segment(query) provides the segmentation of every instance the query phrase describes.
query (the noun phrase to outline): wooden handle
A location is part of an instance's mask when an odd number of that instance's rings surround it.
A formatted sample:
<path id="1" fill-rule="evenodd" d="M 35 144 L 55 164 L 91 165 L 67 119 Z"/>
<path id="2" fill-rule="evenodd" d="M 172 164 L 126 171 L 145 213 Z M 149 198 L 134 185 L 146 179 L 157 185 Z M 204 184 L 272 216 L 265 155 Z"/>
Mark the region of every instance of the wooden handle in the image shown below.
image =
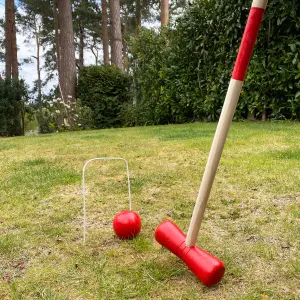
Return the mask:
<path id="1" fill-rule="evenodd" d="M 189 247 L 195 246 L 197 238 L 207 203 L 214 180 L 217 169 L 228 133 L 241 91 L 246 73 L 251 57 L 262 19 L 268 0 L 253 0 L 252 6 L 250 12 L 247 22 L 231 79 L 229 85 L 225 100 L 219 121 L 214 138 L 203 177 L 189 227 L 186 240 L 186 245 Z"/>

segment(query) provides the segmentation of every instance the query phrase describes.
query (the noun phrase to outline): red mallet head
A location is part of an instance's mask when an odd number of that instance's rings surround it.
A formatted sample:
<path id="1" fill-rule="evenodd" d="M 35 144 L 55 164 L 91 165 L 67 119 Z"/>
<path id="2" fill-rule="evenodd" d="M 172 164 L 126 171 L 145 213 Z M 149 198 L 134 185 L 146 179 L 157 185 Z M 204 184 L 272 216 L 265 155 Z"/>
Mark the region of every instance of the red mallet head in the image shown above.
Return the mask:
<path id="1" fill-rule="evenodd" d="M 135 212 L 127 210 L 126 210 L 119 213 L 114 217 L 113 222 L 113 228 L 116 235 L 121 239 L 131 239 L 137 236 L 139 233 L 141 229 L 141 219 L 139 215 Z"/>
<path id="2" fill-rule="evenodd" d="M 187 247 L 185 241 L 186 241 L 186 237 L 182 231 L 171 221 L 165 221 L 159 225 L 155 232 L 156 241 L 169 250 L 185 262 L 186 264 L 199 280 L 203 282 L 207 286 L 211 286 L 219 282 L 224 274 L 225 270 L 224 264 L 218 259 L 205 251 L 195 246 L 191 247 Z"/>

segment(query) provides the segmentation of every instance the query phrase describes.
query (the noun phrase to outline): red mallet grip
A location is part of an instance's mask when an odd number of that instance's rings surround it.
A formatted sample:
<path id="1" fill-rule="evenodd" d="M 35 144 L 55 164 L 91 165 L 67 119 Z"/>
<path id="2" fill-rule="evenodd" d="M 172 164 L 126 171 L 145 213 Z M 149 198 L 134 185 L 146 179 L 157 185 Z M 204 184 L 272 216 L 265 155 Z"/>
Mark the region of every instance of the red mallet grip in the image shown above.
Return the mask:
<path id="1" fill-rule="evenodd" d="M 263 17 L 265 10 L 264 8 L 256 7 L 252 7 L 250 12 L 243 36 L 234 68 L 232 75 L 232 79 L 243 81 L 245 77 L 246 73 L 251 57 L 254 47 L 259 30 Z"/>
<path id="2" fill-rule="evenodd" d="M 197 278 L 207 286 L 212 286 L 220 281 L 225 271 L 224 263 L 200 248 L 196 246 L 191 247 L 187 247 L 185 241 L 186 241 L 186 237 L 182 231 L 171 221 L 165 221 L 159 225 L 155 232 L 155 237 L 158 243 L 169 250 L 185 262 L 185 263 L 189 268 L 196 276 Z"/>

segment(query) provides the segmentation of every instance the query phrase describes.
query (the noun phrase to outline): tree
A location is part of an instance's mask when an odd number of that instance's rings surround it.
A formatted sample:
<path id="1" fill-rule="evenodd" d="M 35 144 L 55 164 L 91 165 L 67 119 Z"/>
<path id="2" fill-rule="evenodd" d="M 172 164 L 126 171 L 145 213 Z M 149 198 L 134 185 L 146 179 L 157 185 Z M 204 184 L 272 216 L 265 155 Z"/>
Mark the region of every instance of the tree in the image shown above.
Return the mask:
<path id="1" fill-rule="evenodd" d="M 13 9 L 11 10 L 12 15 L 11 19 L 13 20 L 12 29 L 11 41 L 12 59 L 12 78 L 18 78 L 19 73 L 18 70 L 18 66 L 17 45 L 16 30 L 15 13 L 14 0 L 11 0 Z"/>
<path id="2" fill-rule="evenodd" d="M 36 53 L 37 67 L 38 80 L 37 81 L 38 101 L 41 108 L 42 98 L 42 87 L 41 72 L 40 53 L 40 35 L 41 33 L 39 21 L 36 15 L 34 18 L 35 35 L 37 52 L 36 50 Z"/>
<path id="3" fill-rule="evenodd" d="M 122 54 L 122 35 L 121 30 L 120 9 L 120 0 L 111 0 L 110 3 L 110 12 L 111 34 L 111 41 L 112 39 L 111 48 L 111 60 L 112 64 L 116 65 L 119 69 L 123 69 Z"/>
<path id="4" fill-rule="evenodd" d="M 59 82 L 61 90 L 62 96 L 64 102 L 75 102 L 76 73 L 76 63 L 75 54 L 74 37 L 72 17 L 72 9 L 70 0 L 59 0 L 58 5 L 60 32 L 60 56 L 61 60 L 60 63 Z"/>
<path id="5" fill-rule="evenodd" d="M 26 19 L 27 12 L 37 17 L 41 21 L 39 22 L 40 28 L 40 45 L 45 51 L 43 55 L 44 59 L 45 59 L 43 67 L 46 72 L 46 77 L 43 81 L 43 85 L 46 85 L 49 81 L 54 79 L 59 69 L 60 60 L 59 43 L 59 24 L 58 19 L 57 0 L 21 0 L 17 1 L 22 5 L 22 11 L 26 12 L 22 17 Z M 27 24 L 30 31 L 34 32 L 34 24 L 30 22 Z M 36 40 L 35 35 L 31 39 Z M 26 22 L 24 19 L 23 23 Z"/>
<path id="6" fill-rule="evenodd" d="M 104 64 L 108 64 L 109 62 L 109 46 L 108 29 L 108 25 L 107 8 L 107 4 L 106 0 L 102 0 L 101 2 L 102 14 L 102 31 L 103 49 L 103 58 Z"/>
<path id="7" fill-rule="evenodd" d="M 42 108 L 42 91 L 41 68 L 41 37 L 42 33 L 41 28 L 41 16 L 32 11 L 29 6 L 22 5 L 22 14 L 20 13 L 16 15 L 16 19 L 19 26 L 26 35 L 25 43 L 32 46 L 32 40 L 34 40 L 36 47 L 36 54 L 32 56 L 25 61 L 29 63 L 32 61 L 31 58 L 35 58 L 37 65 L 37 79 L 34 83 L 33 93 L 37 93 L 37 100 L 40 111 Z"/>
<path id="8" fill-rule="evenodd" d="M 141 26 L 141 20 L 142 18 L 141 13 L 142 15 L 141 6 L 141 0 L 136 0 L 136 21 L 137 35 Z"/>
<path id="9" fill-rule="evenodd" d="M 25 116 L 24 106 L 28 99 L 28 93 L 27 88 L 23 80 L 7 78 L 3 79 L 5 80 L 0 80 L 0 136 L 17 136 L 24 135 L 24 114 Z"/>
<path id="10" fill-rule="evenodd" d="M 59 0 L 53 0 L 53 17 L 55 33 L 55 40 L 56 58 L 57 67 L 58 73 L 60 70 L 60 53 L 59 36 L 59 26 L 58 19 L 57 2 Z"/>
<path id="11" fill-rule="evenodd" d="M 6 55 L 5 46 L 5 16 L 2 18 L 0 18 L 0 62 L 5 64 L 5 53 Z"/>
<path id="12" fill-rule="evenodd" d="M 164 26 L 168 25 L 169 19 L 169 0 L 161 0 L 161 26 Z"/>
<path id="13" fill-rule="evenodd" d="M 12 21 L 11 16 L 11 12 L 13 9 L 13 5 L 12 7 L 13 2 L 10 0 L 6 0 L 5 3 L 5 74 L 6 78 L 11 78 L 12 70 L 11 71 L 12 61 L 12 56 L 11 43 Z"/>
<path id="14" fill-rule="evenodd" d="M 79 57 L 77 65 L 80 68 L 84 66 L 84 50 L 88 47 L 92 51 L 96 59 L 96 65 L 98 62 L 98 45 L 101 41 L 101 29 L 99 16 L 100 14 L 100 8 L 95 0 L 73 0 L 73 26 L 75 38 L 76 44 L 75 42 L 76 49 L 79 53 Z"/>
<path id="15" fill-rule="evenodd" d="M 5 71 L 7 79 L 8 78 L 18 78 L 18 69 L 17 46 L 16 34 L 15 15 L 15 11 L 14 0 L 6 0 L 5 3 L 5 51 L 6 71 Z"/>

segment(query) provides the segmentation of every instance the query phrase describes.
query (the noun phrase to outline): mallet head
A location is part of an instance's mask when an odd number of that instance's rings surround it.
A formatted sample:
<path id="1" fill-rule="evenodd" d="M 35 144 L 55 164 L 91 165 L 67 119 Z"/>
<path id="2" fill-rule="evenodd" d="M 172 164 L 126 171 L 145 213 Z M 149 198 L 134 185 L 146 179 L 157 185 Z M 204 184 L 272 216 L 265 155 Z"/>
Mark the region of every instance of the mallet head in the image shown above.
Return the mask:
<path id="1" fill-rule="evenodd" d="M 155 237 L 158 243 L 159 243 L 177 256 L 184 261 L 191 271 L 195 274 L 197 278 L 207 286 L 211 286 L 219 282 L 223 276 L 225 269 L 223 262 L 218 259 L 200 248 L 195 246 L 191 247 L 187 247 L 185 243 L 186 237 L 182 231 L 171 221 L 165 221 L 159 225 L 155 232 Z"/>

